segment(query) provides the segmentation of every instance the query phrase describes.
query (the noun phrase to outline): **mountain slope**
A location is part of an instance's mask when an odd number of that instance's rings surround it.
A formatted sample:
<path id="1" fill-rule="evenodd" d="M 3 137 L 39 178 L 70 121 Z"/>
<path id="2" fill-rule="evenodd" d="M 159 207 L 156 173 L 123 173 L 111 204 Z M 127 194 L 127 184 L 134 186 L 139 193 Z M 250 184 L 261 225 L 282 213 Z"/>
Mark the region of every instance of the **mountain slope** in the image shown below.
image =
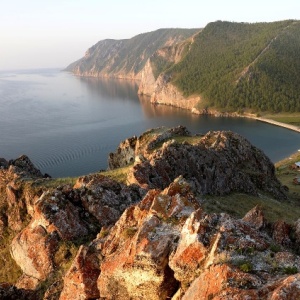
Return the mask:
<path id="1" fill-rule="evenodd" d="M 83 58 L 69 65 L 65 70 L 70 71 L 78 75 L 84 76 L 107 77 L 130 78 L 139 78 L 139 73 L 144 66 L 148 58 L 156 52 L 160 48 L 178 43 L 198 32 L 201 29 L 160 29 L 155 31 L 138 35 L 130 39 L 118 40 L 106 40 L 100 41 L 89 49 L 88 50 Z"/>
<path id="2" fill-rule="evenodd" d="M 300 111 L 300 92 L 299 88 L 300 80 L 300 60 L 298 55 L 300 48 L 300 21 L 289 20 L 280 22 L 248 24 L 244 23 L 216 22 L 208 24 L 199 34 L 195 36 L 194 41 L 191 45 L 188 52 L 179 63 L 169 66 L 163 71 L 164 78 L 168 78 L 166 83 L 170 83 L 178 88 L 186 98 L 193 95 L 200 95 L 202 100 L 202 107 L 212 107 L 233 110 L 248 108 L 261 111 L 267 110 L 275 112 L 282 111 Z M 155 58 L 152 62 L 152 69 L 156 68 Z M 155 96 L 159 99 L 160 95 Z"/>
<path id="3" fill-rule="evenodd" d="M 88 50 L 85 57 L 70 65 L 66 70 L 81 76 L 114 77 L 122 78 L 141 79 L 138 94 L 150 96 L 153 103 L 172 105 L 191 110 L 196 113 L 243 112 L 300 112 L 300 57 L 300 21 L 290 20 L 277 22 L 267 23 L 236 23 L 220 21 L 209 23 L 203 30 L 197 29 L 161 29 L 153 32 L 142 34 L 128 40 L 107 40 L 101 41 Z"/>

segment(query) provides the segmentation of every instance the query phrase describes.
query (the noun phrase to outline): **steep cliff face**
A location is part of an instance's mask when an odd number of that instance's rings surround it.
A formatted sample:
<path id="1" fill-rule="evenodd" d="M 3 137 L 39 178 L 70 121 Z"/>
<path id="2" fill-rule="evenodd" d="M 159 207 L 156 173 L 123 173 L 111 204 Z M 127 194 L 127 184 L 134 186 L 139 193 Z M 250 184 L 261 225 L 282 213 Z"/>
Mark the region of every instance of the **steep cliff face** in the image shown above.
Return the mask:
<path id="1" fill-rule="evenodd" d="M 171 82 L 172 76 L 164 72 L 168 69 L 168 68 L 177 63 L 189 52 L 194 40 L 194 36 L 187 39 L 183 42 L 159 49 L 149 58 L 145 66 L 141 72 L 141 79 L 138 91 L 138 94 L 149 96 L 151 103 L 169 105 L 190 110 L 194 113 L 208 113 L 205 111 L 198 111 L 196 107 L 200 103 L 201 99 L 199 95 L 187 97 Z"/>
<path id="2" fill-rule="evenodd" d="M 281 299 L 298 299 L 300 295 L 300 256 L 300 219 L 291 225 L 281 220 L 270 224 L 259 205 L 255 207 L 242 218 L 236 218 L 226 213 L 210 213 L 205 211 L 202 198 L 204 193 L 219 194 L 237 191 L 257 194 L 263 192 L 281 198 L 282 204 L 286 204 L 284 190 L 274 175 L 274 167 L 261 152 L 240 136 L 226 132 L 211 132 L 203 136 L 192 136 L 185 127 L 151 129 L 140 136 L 121 143 L 116 153 L 109 155 L 111 169 L 124 165 L 131 169 L 128 178 L 135 178 L 135 184 L 123 185 L 101 174 L 92 174 L 78 178 L 75 184 L 61 184 L 56 187 L 56 180 L 44 178 L 25 156 L 13 161 L 0 160 L 1 213 L 0 234 L 1 250 L 7 246 L 21 271 L 15 282 L 0 283 L 0 299 L 66 300 L 111 299 L 174 299 L 252 299 L 256 300 Z M 19 227 L 8 221 L 10 211 L 15 215 L 9 217 L 16 220 Z M 8 242 L 4 239 L 7 232 L 15 237 Z M 14 272 L 11 266 L 8 272 Z M 24 210 L 20 215 L 20 207 Z"/>
<path id="3" fill-rule="evenodd" d="M 200 29 L 159 29 L 157 31 L 141 34 L 130 39 L 122 40 L 104 40 L 99 42 L 89 49 L 88 50 L 83 58 L 69 65 L 65 70 L 70 71 L 79 76 L 110 77 L 132 79 L 141 79 L 141 74 L 140 73 L 149 57 L 150 57 L 159 49 L 163 47 L 173 45 L 184 40 L 199 30 Z"/>

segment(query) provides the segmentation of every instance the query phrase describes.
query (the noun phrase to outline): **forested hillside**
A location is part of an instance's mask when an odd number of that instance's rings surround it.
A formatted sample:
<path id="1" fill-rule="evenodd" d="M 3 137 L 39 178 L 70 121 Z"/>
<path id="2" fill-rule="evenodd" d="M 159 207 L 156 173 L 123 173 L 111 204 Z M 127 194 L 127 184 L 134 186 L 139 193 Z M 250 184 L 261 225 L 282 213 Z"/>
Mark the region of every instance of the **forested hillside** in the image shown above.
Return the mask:
<path id="1" fill-rule="evenodd" d="M 139 93 L 151 96 L 151 102 L 177 106 L 184 108 L 191 109 L 188 99 L 202 99 L 192 104 L 194 108 L 200 112 L 216 111 L 237 112 L 267 112 L 271 113 L 284 112 L 300 112 L 300 21 L 291 20 L 268 23 L 237 23 L 221 21 L 210 23 L 203 29 L 163 29 L 138 35 L 129 40 L 102 40 L 88 50 L 84 58 L 70 65 L 66 70 L 80 76 L 113 77 L 141 80 Z"/>
<path id="2" fill-rule="evenodd" d="M 168 65 L 164 70 L 172 78 L 171 82 L 183 92 L 185 96 L 200 95 L 205 99 L 205 106 L 235 111 L 247 108 L 257 111 L 266 111 L 277 112 L 282 111 L 291 112 L 300 111 L 300 21 L 287 20 L 282 22 L 249 24 L 245 23 L 216 22 L 208 24 L 194 39 L 189 51 L 180 62 L 172 66 Z M 155 70 L 157 58 L 152 61 Z"/>

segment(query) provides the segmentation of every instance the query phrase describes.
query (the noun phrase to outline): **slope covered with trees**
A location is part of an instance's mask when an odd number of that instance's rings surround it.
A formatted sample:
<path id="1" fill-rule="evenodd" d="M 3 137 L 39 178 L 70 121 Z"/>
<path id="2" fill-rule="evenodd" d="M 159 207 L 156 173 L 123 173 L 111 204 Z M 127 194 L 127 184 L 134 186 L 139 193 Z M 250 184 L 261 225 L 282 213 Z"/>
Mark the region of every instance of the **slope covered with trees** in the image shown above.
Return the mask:
<path id="1" fill-rule="evenodd" d="M 280 22 L 248 24 L 244 23 L 216 22 L 208 24 L 194 39 L 189 51 L 180 62 L 164 70 L 171 78 L 171 82 L 181 90 L 185 96 L 201 95 L 207 106 L 229 110 L 242 110 L 246 108 L 258 111 L 268 111 L 275 112 L 284 111 L 291 112 L 300 111 L 300 51 L 300 21 L 289 20 Z"/>
<path id="2" fill-rule="evenodd" d="M 210 23 L 203 29 L 163 29 L 138 35 L 129 40 L 104 40 L 99 42 L 87 51 L 85 57 L 70 65 L 66 70 L 81 76 L 112 77 L 136 79 L 142 79 L 139 93 L 151 96 L 152 102 L 178 106 L 176 101 L 180 98 L 180 106 L 189 108 L 186 99 L 202 99 L 193 108 L 206 112 L 208 107 L 212 111 L 241 112 L 245 111 L 274 113 L 281 112 L 300 112 L 300 21 L 290 20 L 277 22 L 267 23 L 237 23 L 221 21 Z M 179 98 L 175 100 L 175 94 L 180 94 Z M 173 91 L 174 86 L 179 93 Z"/>

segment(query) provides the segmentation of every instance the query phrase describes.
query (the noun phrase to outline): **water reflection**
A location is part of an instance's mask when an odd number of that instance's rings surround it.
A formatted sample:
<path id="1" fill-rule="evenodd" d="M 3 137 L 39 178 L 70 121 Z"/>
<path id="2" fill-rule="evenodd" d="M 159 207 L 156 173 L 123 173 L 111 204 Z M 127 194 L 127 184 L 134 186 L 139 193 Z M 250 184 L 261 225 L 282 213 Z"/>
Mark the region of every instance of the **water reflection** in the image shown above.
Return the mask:
<path id="1" fill-rule="evenodd" d="M 138 87 L 138 83 L 135 81 L 116 79 L 99 78 L 87 77 L 79 77 L 80 83 L 87 85 L 88 90 L 99 97 L 110 98 L 120 98 L 136 102 L 138 100 L 137 91 Z"/>

